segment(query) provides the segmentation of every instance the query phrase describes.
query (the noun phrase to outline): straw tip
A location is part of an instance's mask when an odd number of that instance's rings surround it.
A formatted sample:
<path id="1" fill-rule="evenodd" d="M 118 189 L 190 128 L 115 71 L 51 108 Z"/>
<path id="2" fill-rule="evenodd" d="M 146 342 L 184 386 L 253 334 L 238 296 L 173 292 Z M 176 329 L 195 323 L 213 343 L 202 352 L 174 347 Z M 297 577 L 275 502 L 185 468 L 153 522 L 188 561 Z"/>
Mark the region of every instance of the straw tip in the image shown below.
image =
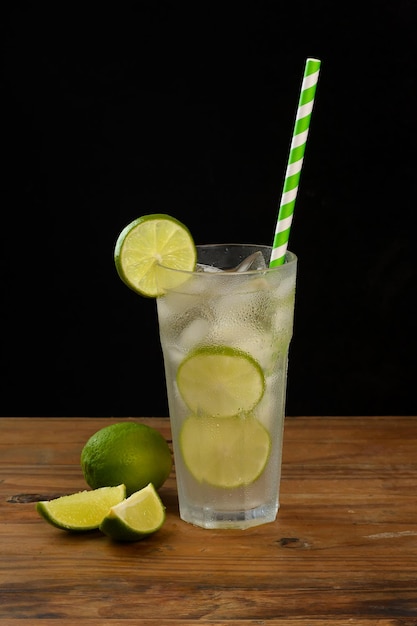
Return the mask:
<path id="1" fill-rule="evenodd" d="M 306 66 L 313 66 L 317 69 L 319 68 L 321 64 L 321 60 L 317 58 L 309 57 L 306 61 Z"/>
<path id="2" fill-rule="evenodd" d="M 321 62 L 319 59 L 313 58 L 307 58 L 305 65 L 304 76 L 308 76 L 314 74 L 318 74 L 320 70 Z"/>

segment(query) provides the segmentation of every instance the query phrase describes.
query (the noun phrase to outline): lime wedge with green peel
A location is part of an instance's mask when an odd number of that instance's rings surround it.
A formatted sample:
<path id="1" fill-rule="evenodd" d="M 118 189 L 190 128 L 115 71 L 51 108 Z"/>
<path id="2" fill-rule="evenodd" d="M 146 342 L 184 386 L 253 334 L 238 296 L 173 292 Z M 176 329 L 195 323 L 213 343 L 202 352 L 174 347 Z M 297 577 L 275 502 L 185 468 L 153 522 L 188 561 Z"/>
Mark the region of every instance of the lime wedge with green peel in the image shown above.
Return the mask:
<path id="1" fill-rule="evenodd" d="M 117 485 L 119 486 L 101 488 L 89 491 L 84 491 L 64 496 L 48 501 L 41 501 L 36 504 L 36 508 L 39 514 L 55 527 L 65 530 L 72 531 L 85 531 L 97 529 L 106 515 L 113 506 L 123 501 L 126 495 L 126 490 L 124 485 Z"/>
<path id="2" fill-rule="evenodd" d="M 164 290 L 159 286 L 157 277 L 159 265 L 178 270 L 191 271 L 195 269 L 197 257 L 196 248 L 192 237 L 188 229 L 181 222 L 166 214 L 150 214 L 138 218 L 125 227 L 120 234 L 115 245 L 114 258 L 117 271 L 120 277 L 130 288 L 146 297 L 157 297 L 163 294 L 166 289 L 173 288 L 185 280 L 184 275 L 180 272 L 170 272 L 168 278 L 164 277 Z"/>
<path id="3" fill-rule="evenodd" d="M 237 349 L 225 346 L 204 346 L 197 349 L 185 358 L 178 368 L 177 377 L 178 388 L 184 401 L 194 414 L 221 417 L 233 416 L 243 412 L 249 412 L 258 404 L 264 392 L 265 384 L 263 372 L 258 362 L 249 354 Z"/>
<path id="4" fill-rule="evenodd" d="M 180 445 L 182 457 L 187 468 L 198 482 L 222 488 L 235 488 L 253 483 L 264 471 L 270 454 L 271 444 L 270 435 L 263 425 L 254 417 L 243 415 L 219 419 L 190 416 L 185 420 L 180 433 Z"/>
<path id="5" fill-rule="evenodd" d="M 122 502 L 112 507 L 100 525 L 100 530 L 112 539 L 116 541 L 138 541 L 155 532 L 160 529 L 165 520 L 165 508 L 153 485 L 151 483 L 141 490 L 133 494 L 128 498 Z"/>

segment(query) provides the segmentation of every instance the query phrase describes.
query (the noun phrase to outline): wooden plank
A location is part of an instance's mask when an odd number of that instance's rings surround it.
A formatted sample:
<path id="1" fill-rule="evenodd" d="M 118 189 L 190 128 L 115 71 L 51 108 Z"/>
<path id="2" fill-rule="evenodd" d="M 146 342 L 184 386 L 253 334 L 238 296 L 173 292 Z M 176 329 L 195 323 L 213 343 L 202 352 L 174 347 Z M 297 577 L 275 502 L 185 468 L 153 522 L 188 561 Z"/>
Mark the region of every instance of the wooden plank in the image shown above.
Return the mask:
<path id="1" fill-rule="evenodd" d="M 97 532 L 74 536 L 49 526 L 36 514 L 34 501 L 40 496 L 60 495 L 86 488 L 79 464 L 79 453 L 87 438 L 97 429 L 116 420 L 46 418 L 0 418 L 0 619 L 50 624 L 59 619 L 60 625 L 86 619 L 90 623 L 126 624 L 139 618 L 142 624 L 260 624 L 353 624 L 387 626 L 417 623 L 417 525 L 416 521 L 417 463 L 417 418 L 318 418 L 286 419 L 281 508 L 276 522 L 243 531 L 215 531 L 196 528 L 179 520 L 174 471 L 159 492 L 168 510 L 164 528 L 144 541 L 126 545 L 113 543 Z M 165 419 L 139 420 L 156 426 L 170 440 L 169 422 Z"/>

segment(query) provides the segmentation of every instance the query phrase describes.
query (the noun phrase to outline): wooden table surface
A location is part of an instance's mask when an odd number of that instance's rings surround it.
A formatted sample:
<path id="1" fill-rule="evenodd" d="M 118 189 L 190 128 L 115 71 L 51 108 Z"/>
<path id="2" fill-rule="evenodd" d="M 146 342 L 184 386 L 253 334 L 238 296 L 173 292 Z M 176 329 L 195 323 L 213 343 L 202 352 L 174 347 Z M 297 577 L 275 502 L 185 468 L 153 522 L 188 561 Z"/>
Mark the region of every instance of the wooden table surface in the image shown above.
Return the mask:
<path id="1" fill-rule="evenodd" d="M 37 515 L 34 502 L 86 489 L 79 461 L 81 449 L 90 435 L 107 424 L 127 420 L 87 418 L 0 418 L 0 623 L 17 625 L 58 623 L 62 626 L 117 624 L 169 625 L 198 624 L 240 626 L 275 624 L 296 626 L 307 625 L 416 626 L 417 617 L 417 417 L 303 417 L 286 419 L 281 501 L 277 522 L 242 531 L 200 529 L 179 520 L 174 472 L 159 492 L 168 512 L 163 529 L 141 542 L 117 545 L 98 532 L 74 536 L 49 525 Z M 161 418 L 135 420 L 154 425 L 170 440 L 169 421 Z"/>

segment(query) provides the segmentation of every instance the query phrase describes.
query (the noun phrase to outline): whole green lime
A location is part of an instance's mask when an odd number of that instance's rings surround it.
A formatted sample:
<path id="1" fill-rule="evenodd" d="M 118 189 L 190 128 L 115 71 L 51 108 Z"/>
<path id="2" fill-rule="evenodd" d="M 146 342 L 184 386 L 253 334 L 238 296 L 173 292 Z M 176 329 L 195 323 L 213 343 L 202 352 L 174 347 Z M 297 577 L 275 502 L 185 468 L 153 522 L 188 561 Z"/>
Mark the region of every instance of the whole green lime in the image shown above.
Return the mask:
<path id="1" fill-rule="evenodd" d="M 166 441 L 159 431 L 147 425 L 134 422 L 120 422 L 104 427 L 93 434 L 83 447 L 81 455 L 81 465 L 85 480 L 92 489 L 125 484 L 127 496 L 145 487 L 151 482 L 157 490 L 165 482 L 169 475 L 172 467 L 172 458 L 170 449 Z"/>

